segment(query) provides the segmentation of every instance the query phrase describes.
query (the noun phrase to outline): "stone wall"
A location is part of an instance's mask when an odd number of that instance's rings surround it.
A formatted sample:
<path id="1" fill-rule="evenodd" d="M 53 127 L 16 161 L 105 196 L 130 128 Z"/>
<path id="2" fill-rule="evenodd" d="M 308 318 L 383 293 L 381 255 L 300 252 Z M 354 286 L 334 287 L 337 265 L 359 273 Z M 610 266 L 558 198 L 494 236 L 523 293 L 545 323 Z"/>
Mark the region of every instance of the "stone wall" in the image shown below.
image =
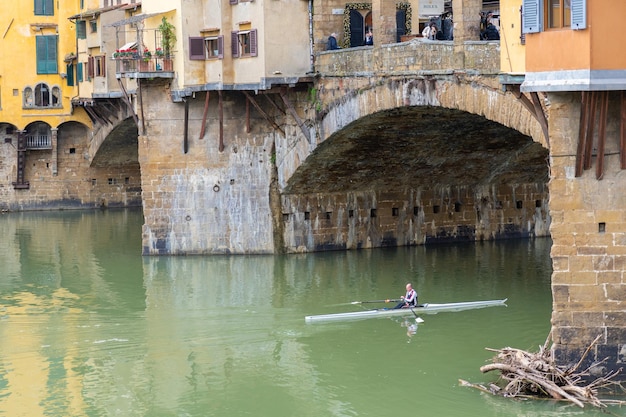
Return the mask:
<path id="1" fill-rule="evenodd" d="M 584 351 L 596 337 L 600 336 L 599 342 L 591 351 L 583 368 L 595 361 L 607 360 L 595 370 L 600 373 L 608 369 L 616 369 L 623 366 L 626 355 L 626 314 L 624 309 L 626 297 L 626 196 L 626 178 L 619 162 L 619 92 L 610 95 L 603 179 L 597 180 L 596 173 L 598 159 L 595 146 L 591 169 L 584 171 L 580 177 L 575 177 L 575 170 L 580 114 L 580 93 L 561 93 L 549 94 L 550 105 L 549 124 L 551 144 L 550 155 L 551 176 L 550 185 L 550 204 L 553 266 L 552 283 L 553 300 L 552 333 L 557 359 L 564 364 L 576 363 Z"/>
<path id="2" fill-rule="evenodd" d="M 2 154 L 2 165 L 0 165 L 0 176 L 3 180 L 0 189 L 0 209 L 13 211 L 22 210 L 66 209 L 81 209 L 108 206 L 112 207 L 141 206 L 140 171 L 137 161 L 121 165 L 111 164 L 100 167 L 90 166 L 88 153 L 90 132 L 86 127 L 78 123 L 65 123 L 58 128 L 57 148 L 53 149 L 27 151 L 25 161 L 25 179 L 30 185 L 28 189 L 14 189 L 12 183 L 17 179 L 17 133 L 10 136 L 11 142 L 4 142 L 0 147 Z M 129 152 L 125 145 L 120 145 L 115 152 L 126 156 Z M 137 139 L 131 137 L 130 142 L 131 150 Z M 53 172 L 56 163 L 57 173 Z"/>
<path id="3" fill-rule="evenodd" d="M 443 187 L 387 191 L 373 190 L 366 192 L 337 193 L 329 194 L 282 195 L 282 203 L 285 247 L 287 252 L 301 252 L 413 245 L 448 242 L 466 242 L 470 241 L 549 236 L 548 193 L 546 183 L 514 186 L 470 187 Z"/>
<path id="4" fill-rule="evenodd" d="M 381 75 L 388 76 L 427 73 L 453 73 L 457 65 L 459 52 L 452 41 L 428 41 L 418 38 L 411 41 L 377 47 L 359 47 L 333 51 L 320 52 L 316 55 L 315 70 L 324 76 L 348 76 Z M 490 42 L 468 41 L 461 45 L 462 69 L 478 71 L 482 74 L 499 74 L 499 65 L 500 47 L 499 42 Z"/>

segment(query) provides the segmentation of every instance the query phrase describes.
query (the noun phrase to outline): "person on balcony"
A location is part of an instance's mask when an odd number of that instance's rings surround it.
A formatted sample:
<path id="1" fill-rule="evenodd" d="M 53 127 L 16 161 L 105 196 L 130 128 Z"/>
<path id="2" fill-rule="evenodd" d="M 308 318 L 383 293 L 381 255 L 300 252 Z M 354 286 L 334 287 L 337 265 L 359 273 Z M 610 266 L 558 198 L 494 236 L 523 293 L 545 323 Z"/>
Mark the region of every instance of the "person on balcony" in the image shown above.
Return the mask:
<path id="1" fill-rule="evenodd" d="M 338 45 L 337 38 L 337 34 L 333 32 L 329 37 L 328 39 L 327 46 L 326 50 L 333 50 L 340 49 L 340 47 Z"/>

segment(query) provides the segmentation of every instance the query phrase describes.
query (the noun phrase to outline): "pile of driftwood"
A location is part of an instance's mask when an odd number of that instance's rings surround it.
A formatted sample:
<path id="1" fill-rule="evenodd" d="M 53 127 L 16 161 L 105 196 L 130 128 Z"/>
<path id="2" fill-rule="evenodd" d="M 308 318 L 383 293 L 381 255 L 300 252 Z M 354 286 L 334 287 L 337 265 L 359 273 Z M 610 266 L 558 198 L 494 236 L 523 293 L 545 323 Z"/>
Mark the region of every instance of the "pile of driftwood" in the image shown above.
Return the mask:
<path id="1" fill-rule="evenodd" d="M 601 408 L 611 405 L 625 405 L 626 401 L 601 399 L 597 397 L 600 389 L 613 392 L 619 391 L 623 394 L 625 390 L 619 382 L 613 381 L 620 371 L 612 372 L 594 380 L 590 378 L 591 368 L 580 369 L 585 358 L 591 349 L 598 342 L 599 337 L 589 346 L 577 364 L 571 367 L 563 368 L 556 366 L 549 347 L 550 336 L 545 344 L 541 346 L 538 353 L 530 353 L 516 348 L 490 349 L 486 350 L 497 352 L 491 363 L 480 368 L 481 372 L 500 371 L 501 375 L 500 381 L 504 387 L 492 383 L 488 387 L 460 380 L 461 385 L 476 388 L 485 392 L 506 397 L 525 398 L 549 398 L 557 400 L 570 402 L 582 408 L 587 404 Z"/>

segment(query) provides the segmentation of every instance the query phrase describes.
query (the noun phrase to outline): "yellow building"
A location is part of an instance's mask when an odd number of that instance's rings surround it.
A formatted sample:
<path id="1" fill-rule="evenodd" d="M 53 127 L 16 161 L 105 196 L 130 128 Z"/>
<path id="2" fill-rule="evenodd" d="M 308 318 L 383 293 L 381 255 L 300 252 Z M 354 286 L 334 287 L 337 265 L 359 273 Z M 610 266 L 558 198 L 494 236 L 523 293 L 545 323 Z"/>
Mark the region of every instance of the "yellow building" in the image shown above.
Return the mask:
<path id="1" fill-rule="evenodd" d="M 26 153 L 35 150 L 55 150 L 58 131 L 67 122 L 77 122 L 90 125 L 89 118 L 81 111 L 73 112 L 71 101 L 78 91 L 72 70 L 75 53 L 75 27 L 66 17 L 77 10 L 78 2 L 73 6 L 51 0 L 35 0 L 33 8 L 33 2 L 15 1 L 4 3 L 1 23 L 3 35 L 0 40 L 3 58 L 0 62 L 0 129 L 5 135 L 4 144 L 10 143 L 18 149 L 12 161 L 8 152 L 6 157 L 8 165 L 19 161 L 11 181 L 16 188 L 28 188 L 29 184 L 25 177 Z M 56 158 L 51 158 L 48 167 L 56 174 Z"/>

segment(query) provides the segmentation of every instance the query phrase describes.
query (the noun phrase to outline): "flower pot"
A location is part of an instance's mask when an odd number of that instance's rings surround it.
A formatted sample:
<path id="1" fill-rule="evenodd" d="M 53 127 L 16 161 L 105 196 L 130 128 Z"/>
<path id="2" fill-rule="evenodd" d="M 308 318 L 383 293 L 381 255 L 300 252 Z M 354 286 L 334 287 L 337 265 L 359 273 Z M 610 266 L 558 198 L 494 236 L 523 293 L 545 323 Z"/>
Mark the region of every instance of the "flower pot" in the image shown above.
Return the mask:
<path id="1" fill-rule="evenodd" d="M 162 67 L 163 71 L 173 71 L 173 63 L 171 58 L 164 58 Z"/>
<path id="2" fill-rule="evenodd" d="M 139 71 L 142 72 L 150 72 L 154 71 L 153 64 L 154 63 L 150 60 L 148 61 L 143 60 L 139 61 Z"/>

